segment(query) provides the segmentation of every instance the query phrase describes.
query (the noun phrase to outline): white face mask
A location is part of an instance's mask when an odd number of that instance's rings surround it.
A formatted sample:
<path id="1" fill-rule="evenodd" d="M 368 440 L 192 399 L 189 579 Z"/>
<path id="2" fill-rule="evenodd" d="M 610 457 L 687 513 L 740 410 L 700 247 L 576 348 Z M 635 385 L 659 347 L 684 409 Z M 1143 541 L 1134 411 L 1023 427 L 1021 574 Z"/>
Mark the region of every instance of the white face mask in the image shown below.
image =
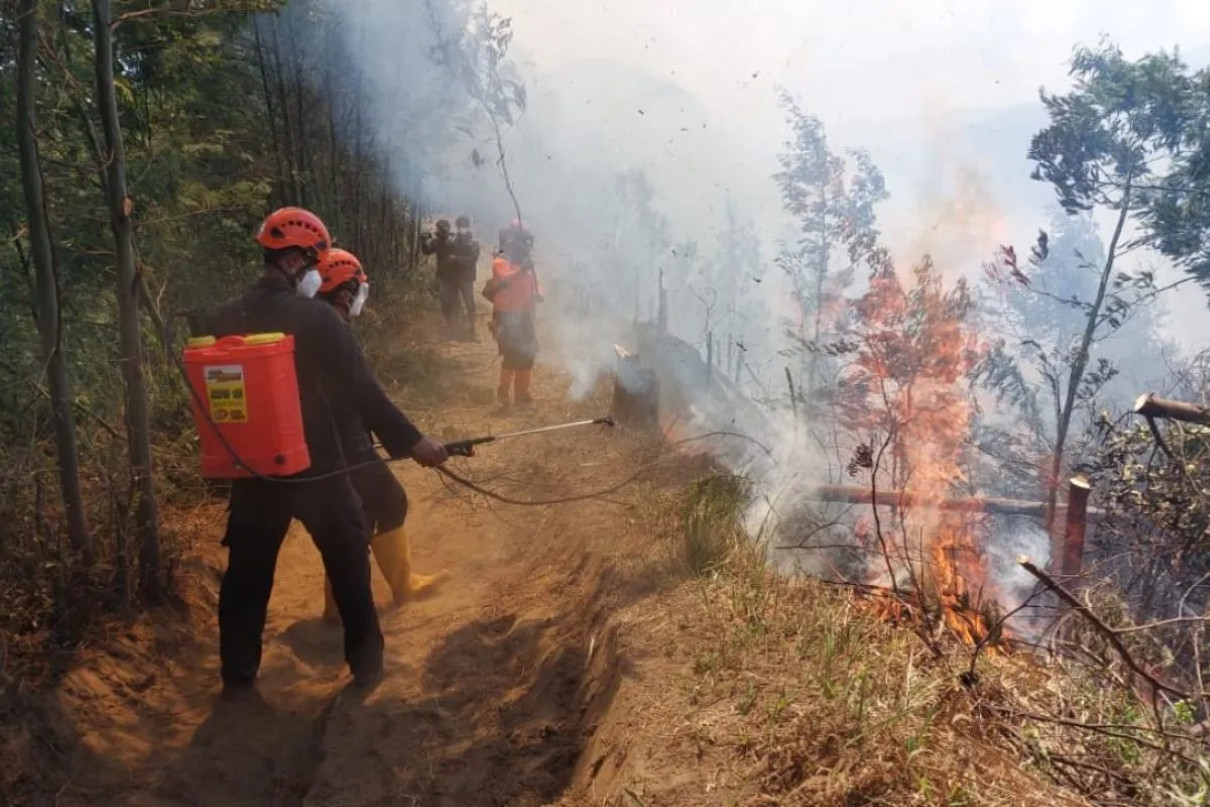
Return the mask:
<path id="1" fill-rule="evenodd" d="M 361 283 L 355 298 L 350 308 L 350 317 L 356 317 L 360 315 L 369 296 L 369 283 Z"/>
<path id="2" fill-rule="evenodd" d="M 313 298 L 316 294 L 322 284 L 322 278 L 319 272 L 316 268 L 310 268 L 306 272 L 296 286 L 296 292 L 300 295 L 307 298 Z"/>

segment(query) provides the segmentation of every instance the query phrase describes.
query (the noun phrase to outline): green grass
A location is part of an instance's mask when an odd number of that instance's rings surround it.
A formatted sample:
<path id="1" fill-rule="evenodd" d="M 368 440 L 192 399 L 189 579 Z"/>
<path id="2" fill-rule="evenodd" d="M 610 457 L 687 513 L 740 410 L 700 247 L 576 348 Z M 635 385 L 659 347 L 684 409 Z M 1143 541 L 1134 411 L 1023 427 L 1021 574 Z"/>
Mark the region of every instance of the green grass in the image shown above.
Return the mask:
<path id="1" fill-rule="evenodd" d="M 723 474 L 715 474 L 703 478 L 690 485 L 685 494 L 682 506 L 683 544 L 683 558 L 688 569 L 693 575 L 702 576 L 718 570 L 745 537 L 741 527 L 741 518 L 749 499 L 750 485 L 741 477 Z"/>

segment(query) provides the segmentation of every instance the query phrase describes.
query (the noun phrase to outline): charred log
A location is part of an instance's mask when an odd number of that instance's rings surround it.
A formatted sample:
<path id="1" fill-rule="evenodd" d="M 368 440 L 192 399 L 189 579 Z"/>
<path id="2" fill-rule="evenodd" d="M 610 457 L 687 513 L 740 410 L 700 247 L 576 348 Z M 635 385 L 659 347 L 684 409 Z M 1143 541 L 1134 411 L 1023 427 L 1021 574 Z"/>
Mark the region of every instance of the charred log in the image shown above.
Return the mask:
<path id="1" fill-rule="evenodd" d="M 963 512 L 984 512 L 1003 515 L 1043 517 L 1047 508 L 1047 503 L 991 497 L 952 498 L 938 501 L 930 499 L 922 501 L 920 497 L 905 491 L 890 490 L 873 492 L 868 489 L 856 486 L 825 485 L 806 492 L 802 498 L 815 501 L 842 502 L 860 504 L 873 504 L 895 508 L 908 508 L 916 506 Z M 1084 515 L 1098 516 L 1103 513 L 1099 510 L 1087 508 Z"/>
<path id="2" fill-rule="evenodd" d="M 1147 418 L 1161 418 L 1199 424 L 1210 424 L 1210 408 L 1197 404 L 1166 399 L 1158 397 L 1151 393 L 1146 393 L 1137 398 L 1131 412 Z"/>

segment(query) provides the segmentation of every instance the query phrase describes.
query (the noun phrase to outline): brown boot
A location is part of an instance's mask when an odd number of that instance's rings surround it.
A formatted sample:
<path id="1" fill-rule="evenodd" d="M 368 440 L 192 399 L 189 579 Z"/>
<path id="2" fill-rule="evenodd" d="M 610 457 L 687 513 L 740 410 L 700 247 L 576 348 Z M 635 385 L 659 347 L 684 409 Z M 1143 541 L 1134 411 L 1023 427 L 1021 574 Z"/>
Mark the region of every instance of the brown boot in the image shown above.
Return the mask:
<path id="1" fill-rule="evenodd" d="M 500 369 L 499 381 L 497 389 L 497 401 L 503 411 L 507 411 L 510 407 L 510 393 L 514 380 L 514 372 L 506 369 Z"/>
<path id="2" fill-rule="evenodd" d="M 514 389 L 515 401 L 518 407 L 529 409 L 534 407 L 534 402 L 530 393 L 530 385 L 532 377 L 532 370 L 517 370 L 514 376 Z"/>

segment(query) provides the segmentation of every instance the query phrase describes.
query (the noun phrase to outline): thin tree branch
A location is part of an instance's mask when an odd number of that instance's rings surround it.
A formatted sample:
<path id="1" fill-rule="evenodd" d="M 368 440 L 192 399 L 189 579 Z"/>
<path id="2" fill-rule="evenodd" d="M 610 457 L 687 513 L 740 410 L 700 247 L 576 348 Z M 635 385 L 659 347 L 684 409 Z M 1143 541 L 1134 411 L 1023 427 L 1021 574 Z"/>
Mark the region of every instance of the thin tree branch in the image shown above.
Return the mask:
<path id="1" fill-rule="evenodd" d="M 1041 570 L 1026 557 L 1022 556 L 1018 560 L 1018 564 L 1058 596 L 1062 600 L 1083 616 L 1109 641 L 1125 664 L 1136 674 L 1148 682 L 1156 692 L 1167 692 L 1185 700 L 1191 700 L 1193 696 L 1189 693 L 1161 682 L 1138 663 L 1119 638 L 1119 632 L 1105 624 L 1091 609 L 1046 573 Z"/>

